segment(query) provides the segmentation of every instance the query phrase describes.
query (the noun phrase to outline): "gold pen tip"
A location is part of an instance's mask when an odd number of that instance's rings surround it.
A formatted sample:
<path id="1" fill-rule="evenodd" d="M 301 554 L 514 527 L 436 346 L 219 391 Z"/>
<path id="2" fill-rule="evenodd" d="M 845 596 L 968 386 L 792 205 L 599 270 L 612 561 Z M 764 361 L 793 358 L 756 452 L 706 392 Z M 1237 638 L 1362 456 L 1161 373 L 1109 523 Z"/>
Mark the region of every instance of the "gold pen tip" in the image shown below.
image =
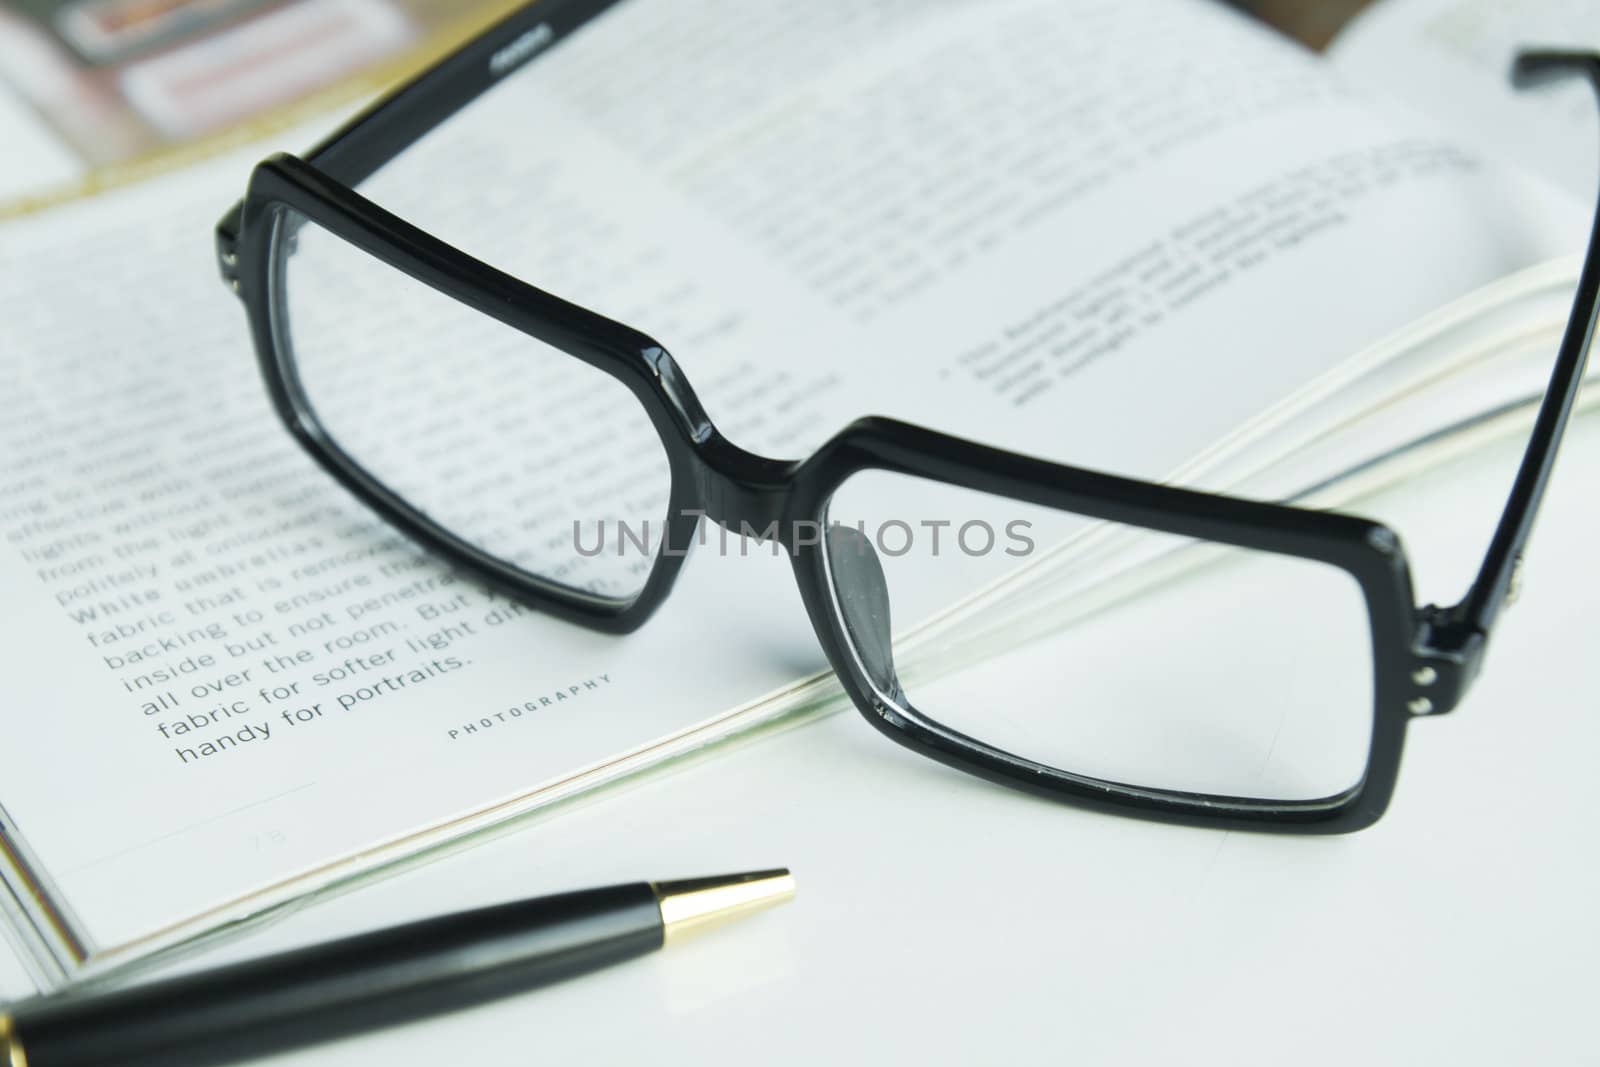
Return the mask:
<path id="1" fill-rule="evenodd" d="M 0 1067 L 28 1067 L 26 1054 L 23 1049 L 20 1037 L 16 1032 L 14 1020 L 9 1013 L 0 1012 Z"/>
<path id="2" fill-rule="evenodd" d="M 652 883 L 662 918 L 665 942 L 669 944 L 714 925 L 787 901 L 796 894 L 796 880 L 787 868 L 729 875 Z"/>

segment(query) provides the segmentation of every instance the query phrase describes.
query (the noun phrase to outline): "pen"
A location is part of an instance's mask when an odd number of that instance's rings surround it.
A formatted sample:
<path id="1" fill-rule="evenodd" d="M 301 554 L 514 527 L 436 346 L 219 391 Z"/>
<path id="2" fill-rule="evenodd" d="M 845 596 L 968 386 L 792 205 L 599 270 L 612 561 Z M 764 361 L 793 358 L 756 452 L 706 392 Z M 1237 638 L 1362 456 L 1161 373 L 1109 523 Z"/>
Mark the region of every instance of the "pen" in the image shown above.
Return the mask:
<path id="1" fill-rule="evenodd" d="M 796 890 L 792 874 L 780 869 L 683 881 L 644 882 L 559 894 L 437 917 L 207 971 L 101 994 L 62 992 L 19 1002 L 0 1012 L 0 1067 L 154 1067 L 197 1067 L 253 1057 L 484 1002 L 643 955 L 713 923 L 787 900 Z"/>

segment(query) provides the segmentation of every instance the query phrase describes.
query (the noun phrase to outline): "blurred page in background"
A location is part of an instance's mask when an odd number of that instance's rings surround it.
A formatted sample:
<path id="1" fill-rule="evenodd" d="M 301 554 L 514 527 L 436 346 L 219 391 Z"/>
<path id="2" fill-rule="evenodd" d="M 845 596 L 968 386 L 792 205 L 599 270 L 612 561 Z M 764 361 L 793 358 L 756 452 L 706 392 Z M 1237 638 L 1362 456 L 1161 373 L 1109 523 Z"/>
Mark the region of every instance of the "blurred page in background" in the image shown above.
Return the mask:
<path id="1" fill-rule="evenodd" d="M 144 159 L 257 122 L 297 104 L 315 105 L 322 92 L 341 86 L 346 95 L 377 87 L 517 4 L 509 0 L 0 0 L 0 86 L 12 99 L 0 99 L 0 135 L 7 150 L 0 166 L 0 200 L 70 180 L 96 169 Z"/>
<path id="2" fill-rule="evenodd" d="M 0 85 L 0 144 L 5 150 L 0 159 L 0 202 L 21 195 L 34 188 L 70 182 L 82 173 L 84 165 L 43 121 L 26 102 Z"/>
<path id="3" fill-rule="evenodd" d="M 1446 123 L 1484 149 L 1539 174 L 1589 203 L 1594 195 L 1596 126 L 1590 90 L 1578 82 L 1518 93 L 1507 78 L 1514 54 L 1526 47 L 1600 50 L 1600 5 L 1593 0 L 1383 0 L 1358 18 L 1335 40 L 1328 53 L 1333 65 L 1359 84 L 1384 87 L 1414 107 Z"/>

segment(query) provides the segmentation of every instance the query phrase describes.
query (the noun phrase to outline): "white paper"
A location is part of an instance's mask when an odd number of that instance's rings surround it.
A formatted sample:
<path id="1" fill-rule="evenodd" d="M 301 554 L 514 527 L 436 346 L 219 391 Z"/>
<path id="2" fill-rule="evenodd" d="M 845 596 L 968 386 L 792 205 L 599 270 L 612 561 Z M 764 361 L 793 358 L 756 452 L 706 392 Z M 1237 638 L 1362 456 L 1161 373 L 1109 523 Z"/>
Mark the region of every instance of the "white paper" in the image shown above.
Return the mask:
<path id="1" fill-rule="evenodd" d="M 1332 65 L 1360 83 L 1380 87 L 1509 162 L 1538 173 L 1590 204 L 1597 185 L 1596 156 L 1600 130 L 1592 87 L 1577 78 L 1571 83 L 1518 91 L 1508 81 L 1512 62 L 1518 50 L 1543 47 L 1566 51 L 1600 50 L 1600 8 L 1587 0 L 1382 0 L 1353 22 L 1334 42 L 1328 52 Z"/>

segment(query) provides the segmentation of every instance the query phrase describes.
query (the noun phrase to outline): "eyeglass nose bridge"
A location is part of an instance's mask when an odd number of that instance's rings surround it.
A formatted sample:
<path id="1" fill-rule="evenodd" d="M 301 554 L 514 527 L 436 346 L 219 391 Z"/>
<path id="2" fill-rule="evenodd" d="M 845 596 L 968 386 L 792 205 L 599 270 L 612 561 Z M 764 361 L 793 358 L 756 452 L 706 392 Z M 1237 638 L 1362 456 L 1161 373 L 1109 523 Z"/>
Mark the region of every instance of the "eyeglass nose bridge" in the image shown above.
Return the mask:
<path id="1" fill-rule="evenodd" d="M 700 513 L 730 532 L 752 537 L 762 542 L 776 540 L 784 549 L 794 550 L 796 537 L 785 521 L 799 462 L 773 459 L 745 451 L 713 431 L 707 439 L 697 443 L 695 450 L 695 479 Z"/>

